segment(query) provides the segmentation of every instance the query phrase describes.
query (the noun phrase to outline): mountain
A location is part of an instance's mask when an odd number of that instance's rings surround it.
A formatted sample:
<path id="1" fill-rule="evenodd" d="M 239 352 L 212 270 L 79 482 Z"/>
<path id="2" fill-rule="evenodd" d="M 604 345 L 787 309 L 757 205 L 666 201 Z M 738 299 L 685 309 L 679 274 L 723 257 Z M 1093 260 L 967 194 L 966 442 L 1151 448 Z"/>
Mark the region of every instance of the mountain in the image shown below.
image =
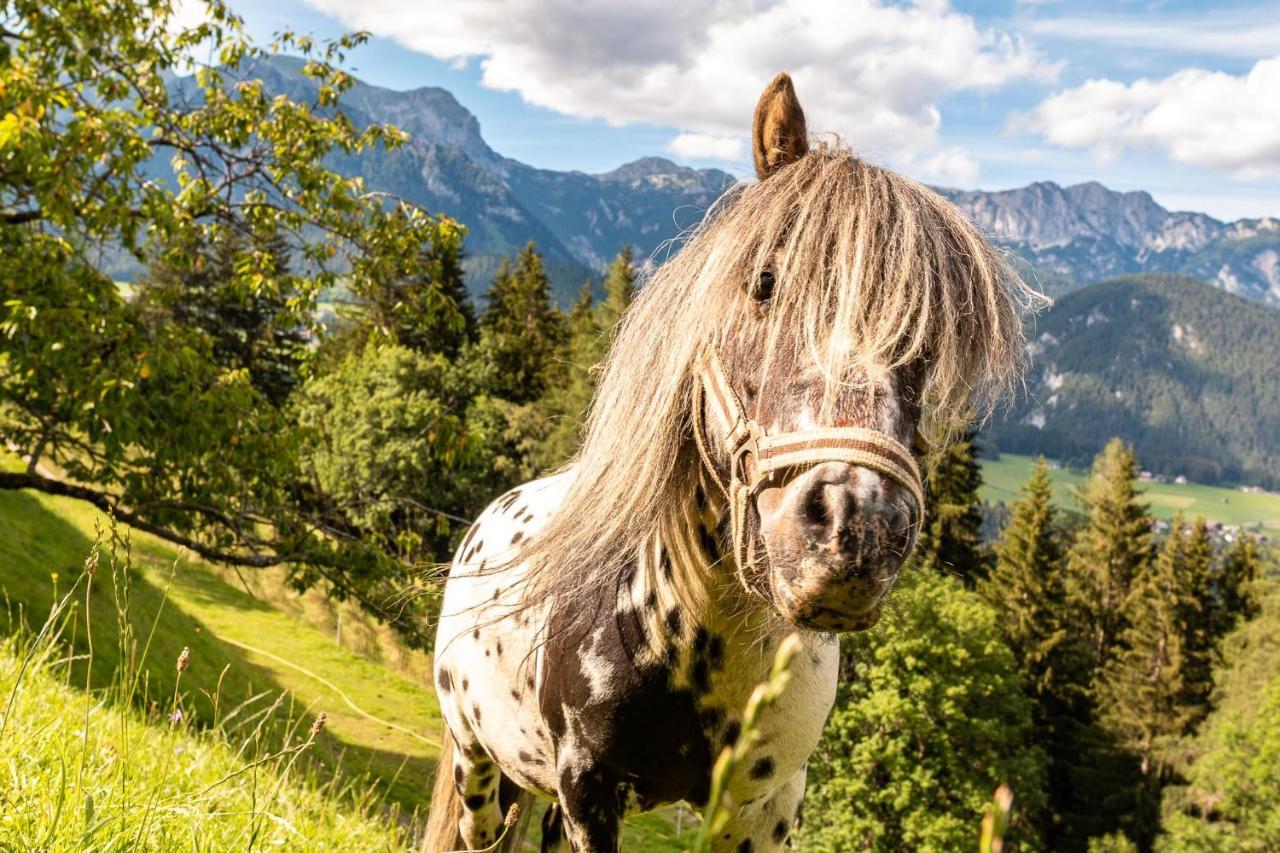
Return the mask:
<path id="1" fill-rule="evenodd" d="M 1209 483 L 1242 483 L 1280 489 L 1280 316 L 1280 312 L 1223 292 L 1189 277 L 1167 274 L 1142 274 L 1109 280 L 1065 295 L 1034 325 L 1027 393 L 1007 418 L 993 423 L 987 434 L 1000 450 L 1040 454 L 1083 465 L 1114 435 L 1133 443 L 1143 466 L 1154 472 Z"/>
<path id="2" fill-rule="evenodd" d="M 362 176 L 370 189 L 389 192 L 466 224 L 469 282 L 474 293 L 484 290 L 498 264 L 532 239 L 539 245 L 561 301 L 568 303 L 586 278 L 599 275 L 622 246 L 632 244 L 638 257 L 662 261 L 666 244 L 701 219 L 707 209 L 736 179 L 718 169 L 692 169 L 650 156 L 603 174 L 539 169 L 498 154 L 484 140 L 478 120 L 447 91 L 433 86 L 399 92 L 358 82 L 343 97 L 344 108 L 355 123 L 389 122 L 410 133 L 410 140 L 394 152 L 376 150 L 333 160 L 335 169 Z M 1114 192 L 1094 182 L 1065 187 L 1043 181 L 1018 189 L 990 192 L 940 189 L 997 241 L 1011 249 L 1024 274 L 1054 296 L 1115 275 L 1152 271 L 1176 272 L 1206 280 L 1231 293 L 1280 307 L 1280 220 L 1272 218 L 1224 223 L 1201 213 L 1169 212 L 1144 192 Z M 317 83 L 301 75 L 301 60 L 279 55 L 258 61 L 247 75 L 263 79 L 267 92 L 311 100 Z M 192 78 L 175 78 L 170 89 L 177 100 L 199 97 Z"/>
<path id="3" fill-rule="evenodd" d="M 1174 272 L 1192 276 L 1244 297 L 1280 306 L 1280 219 L 1266 218 L 1225 223 L 1201 213 L 1167 211 L 1146 192 L 1115 192 L 1095 182 L 1063 187 L 1050 182 L 1038 182 L 1022 188 L 995 192 L 940 190 L 1000 243 L 1012 250 L 1049 293 L 1060 293 L 1113 276 L 1148 271 Z"/>
<path id="4" fill-rule="evenodd" d="M 343 108 L 356 124 L 391 123 L 410 134 L 410 140 L 394 151 L 375 150 L 333 159 L 332 166 L 343 173 L 363 176 L 368 189 L 392 193 L 432 211 L 446 214 L 467 226 L 466 252 L 469 284 L 475 294 L 483 291 L 500 261 L 533 240 L 538 244 L 560 300 L 568 304 L 586 279 L 598 276 L 625 245 L 631 244 L 639 258 L 648 258 L 682 231 L 699 222 L 706 210 L 736 179 L 715 169 L 693 170 L 656 157 L 644 158 L 601 175 L 538 169 L 497 154 L 483 139 L 478 120 L 445 89 L 433 87 L 396 91 L 358 82 L 342 97 Z M 302 60 L 277 55 L 257 62 L 247 76 L 263 79 L 265 91 L 301 100 L 313 98 L 318 83 L 301 75 Z M 171 98 L 193 100 L 199 95 L 192 78 L 176 78 L 171 85 Z"/>

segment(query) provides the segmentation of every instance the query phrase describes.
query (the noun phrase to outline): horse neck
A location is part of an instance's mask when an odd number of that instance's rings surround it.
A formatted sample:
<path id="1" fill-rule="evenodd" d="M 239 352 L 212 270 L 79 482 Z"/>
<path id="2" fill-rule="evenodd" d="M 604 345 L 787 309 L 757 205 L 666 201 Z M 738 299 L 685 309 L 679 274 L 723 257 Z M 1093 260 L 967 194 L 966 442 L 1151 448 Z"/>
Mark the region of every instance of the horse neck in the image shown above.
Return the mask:
<path id="1" fill-rule="evenodd" d="M 748 636 L 754 643 L 780 631 L 761 599 L 746 592 L 738 581 L 732 551 L 723 547 L 723 527 L 728 514 L 727 500 L 716 484 L 707 481 L 704 470 L 695 491 L 674 505 L 666 522 L 649 546 L 642 551 L 639 562 L 639 578 L 632 594 L 636 605 L 657 611 L 655 642 L 690 638 L 698 626 L 717 626 L 722 633 Z M 670 637 L 672 633 L 681 634 L 681 638 Z M 681 615 L 671 618 L 673 610 Z"/>

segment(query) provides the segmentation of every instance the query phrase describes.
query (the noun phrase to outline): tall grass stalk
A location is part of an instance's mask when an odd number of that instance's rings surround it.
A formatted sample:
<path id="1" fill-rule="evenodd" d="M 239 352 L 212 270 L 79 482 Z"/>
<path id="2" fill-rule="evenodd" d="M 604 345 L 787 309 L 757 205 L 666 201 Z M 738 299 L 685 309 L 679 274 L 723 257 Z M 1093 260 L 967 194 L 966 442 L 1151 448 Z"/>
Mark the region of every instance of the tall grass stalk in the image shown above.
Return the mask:
<path id="1" fill-rule="evenodd" d="M 738 805 L 731 797 L 731 785 L 738 769 L 747 756 L 760 742 L 762 735 L 759 725 L 762 714 L 776 702 L 785 690 L 791 678 L 790 664 L 802 645 L 798 635 L 792 633 L 779 645 L 768 679 L 755 687 L 745 708 L 739 735 L 734 743 L 725 747 L 713 767 L 710 796 L 693 849 L 694 853 L 705 853 L 711 849 L 711 843 L 727 822 Z"/>

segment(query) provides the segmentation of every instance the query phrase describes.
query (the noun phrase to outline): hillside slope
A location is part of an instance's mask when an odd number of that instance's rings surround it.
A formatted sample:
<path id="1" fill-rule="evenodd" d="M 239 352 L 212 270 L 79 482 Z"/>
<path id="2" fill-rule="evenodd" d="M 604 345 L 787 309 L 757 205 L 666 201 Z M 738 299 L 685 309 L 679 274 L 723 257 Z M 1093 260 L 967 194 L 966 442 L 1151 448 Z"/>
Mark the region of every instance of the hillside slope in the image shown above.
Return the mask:
<path id="1" fill-rule="evenodd" d="M 189 700 L 188 715 L 196 724 L 208 724 L 217 712 L 209 697 L 220 689 L 223 703 L 238 704 L 251 695 L 265 694 L 252 708 L 260 710 L 282 693 L 294 713 L 326 711 L 330 720 L 322 745 L 315 754 L 324 765 L 356 775 L 369 773 L 371 786 L 407 812 L 420 805 L 432 779 L 442 723 L 433 689 L 337 644 L 334 637 L 309 626 L 219 576 L 209 565 L 184 559 L 174 548 L 147 535 L 133 532 L 128 622 L 135 637 L 152 639 L 143 669 L 153 697 L 170 695 L 174 686 L 174 662 L 183 646 L 190 647 L 190 667 L 181 685 Z M 0 589 L 8 614 L 0 629 L 14 630 L 15 621 L 39 627 L 59 594 L 75 581 L 95 539 L 95 527 L 106 523 L 102 515 L 85 503 L 26 492 L 0 491 Z M 107 689 L 121 661 L 116 594 L 105 562 L 94 579 L 90 605 L 94 663 L 88 675 L 93 689 Z M 79 653 L 87 653 L 82 596 L 68 633 Z M 70 683 L 85 685 L 84 663 L 73 664 Z M 14 464 L 7 455 L 0 462 Z"/>
<path id="2" fill-rule="evenodd" d="M 251 739 L 250 748 L 226 736 L 247 726 L 228 721 L 228 729 L 192 730 L 164 703 L 170 716 L 143 713 L 124 704 L 87 696 L 68 685 L 56 658 L 36 656 L 33 666 L 24 659 L 30 645 L 0 637 L 0 692 L 9 716 L 0 732 L 0 774 L 5 780 L 0 798 L 0 850 L 228 850 L 239 849 L 314 850 L 409 850 L 410 832 L 379 813 L 377 797 L 350 791 L 343 779 L 298 762 L 320 742 L 289 752 L 275 738 Z M 300 735 L 305 740 L 311 714 L 300 722 Z"/>
<path id="3" fill-rule="evenodd" d="M 1026 395 L 1007 419 L 993 424 L 989 434 L 1003 451 L 1041 453 L 1074 464 L 1085 464 L 1114 435 L 1133 443 L 1144 466 L 1152 471 L 1204 483 L 1243 483 L 1280 488 L 1280 313 L 1182 276 L 1147 274 L 1112 280 L 1066 295 L 1033 326 L 1033 362 Z"/>

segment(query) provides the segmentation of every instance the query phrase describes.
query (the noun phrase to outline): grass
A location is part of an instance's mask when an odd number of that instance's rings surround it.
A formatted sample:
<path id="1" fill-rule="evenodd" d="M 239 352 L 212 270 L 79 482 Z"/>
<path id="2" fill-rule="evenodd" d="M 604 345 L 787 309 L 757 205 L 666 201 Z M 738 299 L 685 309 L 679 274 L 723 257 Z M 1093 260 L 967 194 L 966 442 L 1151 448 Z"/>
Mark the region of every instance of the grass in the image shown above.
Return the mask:
<path id="1" fill-rule="evenodd" d="M 218 687 L 196 699 L 185 678 L 194 671 L 194 656 L 184 652 L 162 661 L 157 653 L 159 620 L 139 631 L 132 620 L 134 580 L 123 543 L 115 543 L 83 571 L 70 572 L 45 624 L 36 633 L 20 627 L 0 641 L 0 773 L 0 850 L 217 850 L 265 848 L 288 850 L 345 849 L 408 849 L 413 831 L 385 811 L 385 795 L 356 777 L 327 772 L 312 756 L 332 744 L 318 713 L 290 708 L 287 693 L 230 703 Z M 96 598 L 109 598 L 117 613 L 115 637 L 99 631 L 92 647 L 71 656 L 77 604 L 87 593 L 91 608 Z M 157 673 L 162 662 L 173 688 L 162 693 L 146 675 Z M 203 700 L 208 706 L 202 719 L 193 707 Z M 80 675 L 89 680 L 89 690 L 80 688 Z"/>
<path id="2" fill-rule="evenodd" d="M 191 649 L 191 663 L 182 683 L 195 722 L 209 724 L 213 714 L 212 692 L 221 684 L 222 701 L 238 702 L 255 694 L 286 695 L 293 708 L 327 712 L 330 725 L 316 758 L 349 774 L 368 774 L 382 786 L 389 800 L 409 810 L 422 803 L 430 788 L 442 722 L 431 685 L 368 659 L 335 641 L 334 635 L 307 624 L 230 583 L 208 565 L 182 558 L 173 547 L 145 534 L 133 533 L 128 622 L 135 637 L 144 637 L 156 626 L 140 674 L 149 696 L 169 696 L 176 680 L 172 664 L 183 646 Z M 104 516 L 84 503 L 25 492 L 0 492 L 0 590 L 8 604 L 8 623 L 0 613 L 0 627 L 11 633 L 42 623 L 58 596 L 77 575 Z M 86 621 L 82 595 L 70 610 L 66 638 L 81 657 L 88 651 L 86 625 L 92 627 L 94 660 L 92 669 L 82 657 L 70 665 L 69 682 L 99 690 L 109 687 L 125 656 L 113 640 L 121 627 L 112 591 L 99 589 L 95 578 Z"/>
<path id="3" fill-rule="evenodd" d="M 1256 526 L 1272 537 L 1280 536 L 1280 495 L 1247 493 L 1234 489 L 1189 483 L 1183 484 L 1149 482 L 1140 484 L 1151 513 L 1157 518 L 1170 519 L 1179 511 L 1189 519 L 1202 515 L 1208 520 L 1230 525 Z M 1017 499 L 1020 488 L 1029 475 L 1033 457 L 1004 453 L 997 460 L 983 459 L 981 465 L 984 482 L 980 496 L 991 504 L 1002 501 L 1008 504 Z M 1059 469 L 1050 472 L 1054 485 L 1055 503 L 1063 508 L 1078 510 L 1079 506 L 1072 491 L 1082 487 L 1087 477 L 1085 473 Z"/>

